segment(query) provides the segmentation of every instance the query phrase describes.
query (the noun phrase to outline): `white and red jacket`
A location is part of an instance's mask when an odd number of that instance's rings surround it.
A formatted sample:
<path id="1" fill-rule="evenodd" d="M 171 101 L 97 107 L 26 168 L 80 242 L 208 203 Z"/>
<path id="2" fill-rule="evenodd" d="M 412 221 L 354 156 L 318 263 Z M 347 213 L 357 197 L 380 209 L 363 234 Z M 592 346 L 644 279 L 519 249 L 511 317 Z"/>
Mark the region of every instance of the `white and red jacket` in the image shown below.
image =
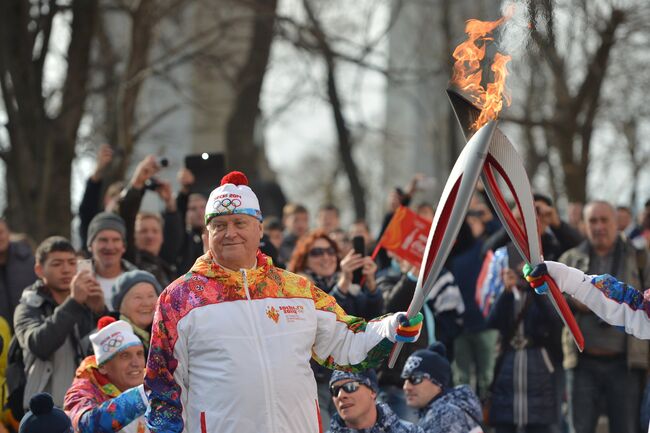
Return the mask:
<path id="1" fill-rule="evenodd" d="M 548 272 L 562 291 L 571 295 L 576 299 L 584 304 L 607 323 L 625 328 L 626 332 L 640 339 L 650 339 L 650 302 L 644 299 L 644 293 L 609 275 L 586 275 L 582 271 L 565 265 L 561 263 L 546 261 Z"/>
<path id="2" fill-rule="evenodd" d="M 145 381 L 150 403 L 147 419 L 151 432 L 226 433 L 314 433 L 321 431 L 316 385 L 309 361 L 312 357 L 320 363 L 333 368 L 362 370 L 377 365 L 390 351 L 397 323 L 396 315 L 368 322 L 345 314 L 333 298 L 314 286 L 308 279 L 273 266 L 269 258 L 258 252 L 256 269 L 232 271 L 215 264 L 209 252 L 197 260 L 190 272 L 167 287 L 159 298 L 152 329 L 152 340 Z"/>

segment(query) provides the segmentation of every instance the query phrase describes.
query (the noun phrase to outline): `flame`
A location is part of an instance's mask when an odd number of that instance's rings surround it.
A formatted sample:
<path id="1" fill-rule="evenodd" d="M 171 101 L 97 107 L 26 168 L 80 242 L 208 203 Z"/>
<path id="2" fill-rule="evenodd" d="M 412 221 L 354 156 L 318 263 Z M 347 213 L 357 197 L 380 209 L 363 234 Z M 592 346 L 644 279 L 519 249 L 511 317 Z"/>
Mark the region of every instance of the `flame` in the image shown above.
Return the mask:
<path id="1" fill-rule="evenodd" d="M 495 80 L 484 88 L 481 84 L 482 77 L 481 62 L 485 58 L 486 44 L 493 40 L 491 33 L 512 15 L 512 11 L 507 11 L 505 16 L 495 21 L 489 22 L 472 19 L 467 21 L 465 31 L 469 38 L 456 47 L 453 54 L 455 60 L 452 78 L 452 84 L 456 87 L 477 106 L 481 109 L 480 115 L 472 125 L 473 129 L 477 130 L 490 120 L 496 119 L 503 106 L 503 99 L 509 106 L 511 101 L 505 87 L 505 81 L 508 72 L 506 66 L 512 57 L 499 53 L 495 54 L 491 68 Z"/>

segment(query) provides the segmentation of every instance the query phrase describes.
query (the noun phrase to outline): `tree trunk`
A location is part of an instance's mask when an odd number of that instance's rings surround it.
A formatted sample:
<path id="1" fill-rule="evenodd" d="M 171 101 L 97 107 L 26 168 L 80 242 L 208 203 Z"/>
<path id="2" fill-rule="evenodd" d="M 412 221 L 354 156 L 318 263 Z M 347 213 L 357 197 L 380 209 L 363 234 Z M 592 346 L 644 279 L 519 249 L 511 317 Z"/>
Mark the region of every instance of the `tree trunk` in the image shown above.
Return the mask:
<path id="1" fill-rule="evenodd" d="M 303 4 L 313 28 L 312 32 L 315 37 L 322 55 L 325 61 L 327 76 L 327 92 L 334 119 L 337 132 L 339 156 L 349 181 L 351 194 L 355 211 L 355 219 L 364 220 L 366 216 L 365 189 L 361 182 L 358 169 L 352 154 L 353 143 L 349 129 L 343 113 L 342 101 L 340 99 L 336 78 L 336 70 L 334 54 L 329 45 L 321 25 L 312 8 L 309 0 L 303 0 Z"/>
<path id="2" fill-rule="evenodd" d="M 71 168 L 75 149 L 77 132 L 84 109 L 88 76 L 89 56 L 97 10 L 97 0 L 75 0 L 71 6 L 72 19 L 70 44 L 66 56 L 68 64 L 61 94 L 61 107 L 57 116 L 49 117 L 44 107 L 46 103 L 42 95 L 42 79 L 45 54 L 42 50 L 40 57 L 32 59 L 35 41 L 40 37 L 46 38 L 43 46 L 47 47 L 49 31 L 46 20 L 45 29 L 32 30 L 34 21 L 30 17 L 28 12 L 29 2 L 2 2 L 0 14 L 0 82 L 8 118 L 7 129 L 11 146 L 2 156 L 7 166 L 6 178 L 8 205 L 7 216 L 12 230 L 26 232 L 36 243 L 48 236 L 55 234 L 69 237 L 71 216 L 70 201 L 70 188 Z M 51 4 L 47 19 L 52 20 L 56 12 L 56 5 Z"/>
<path id="3" fill-rule="evenodd" d="M 261 90 L 269 58 L 271 45 L 273 38 L 277 0 L 255 0 L 251 2 L 254 14 L 253 31 L 250 47 L 246 61 L 239 72 L 235 90 L 235 102 L 227 124 L 226 139 L 226 156 L 227 166 L 229 170 L 237 169 L 254 176 L 259 171 L 257 166 L 258 152 L 254 139 L 256 122 L 260 113 L 259 104 Z"/>
<path id="4" fill-rule="evenodd" d="M 335 122 L 337 132 L 339 155 L 348 178 L 355 211 L 355 218 L 359 220 L 365 220 L 366 214 L 365 191 L 360 179 L 357 167 L 352 154 L 352 142 L 349 130 L 344 117 L 336 81 L 334 60 L 330 53 L 330 57 L 326 55 L 327 69 L 327 82 L 328 96 Z"/>

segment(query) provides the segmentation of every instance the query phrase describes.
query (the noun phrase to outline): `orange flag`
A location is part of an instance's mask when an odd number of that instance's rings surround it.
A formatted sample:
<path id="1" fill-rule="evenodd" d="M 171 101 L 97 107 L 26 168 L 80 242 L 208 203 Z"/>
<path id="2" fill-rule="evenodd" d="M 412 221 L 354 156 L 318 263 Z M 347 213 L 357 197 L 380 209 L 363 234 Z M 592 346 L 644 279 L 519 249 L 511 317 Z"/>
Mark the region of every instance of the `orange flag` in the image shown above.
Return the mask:
<path id="1" fill-rule="evenodd" d="M 389 251 L 417 267 L 421 265 L 427 241 L 428 236 L 432 222 L 418 215 L 407 207 L 402 206 L 397 209 L 379 241 L 372 257 L 375 257 L 380 247 Z"/>

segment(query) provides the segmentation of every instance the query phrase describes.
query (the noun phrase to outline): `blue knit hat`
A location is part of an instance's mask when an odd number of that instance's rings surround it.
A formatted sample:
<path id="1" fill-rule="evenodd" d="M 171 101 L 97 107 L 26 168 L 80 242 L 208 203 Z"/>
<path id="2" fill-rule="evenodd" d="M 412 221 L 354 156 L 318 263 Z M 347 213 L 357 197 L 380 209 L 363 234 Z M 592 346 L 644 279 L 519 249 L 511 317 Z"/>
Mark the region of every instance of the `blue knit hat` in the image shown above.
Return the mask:
<path id="1" fill-rule="evenodd" d="M 378 392 L 379 386 L 378 387 L 377 375 L 373 369 L 371 369 L 361 372 L 351 372 L 336 370 L 333 373 L 330 379 L 329 384 L 330 387 L 335 383 L 341 380 L 350 379 L 361 383 L 371 388 L 374 392 Z"/>
<path id="2" fill-rule="evenodd" d="M 404 380 L 414 373 L 421 372 L 429 374 L 433 382 L 445 389 L 452 387 L 452 375 L 450 363 L 446 356 L 446 350 L 444 344 L 437 342 L 425 349 L 421 349 L 416 351 L 410 355 L 405 364 L 401 376 Z"/>
<path id="3" fill-rule="evenodd" d="M 51 395 L 47 393 L 41 393 L 33 396 L 30 400 L 29 407 L 30 411 L 25 414 L 20 423 L 19 429 L 19 433 L 73 433 L 72 423 L 64 411 L 55 407 Z"/>

